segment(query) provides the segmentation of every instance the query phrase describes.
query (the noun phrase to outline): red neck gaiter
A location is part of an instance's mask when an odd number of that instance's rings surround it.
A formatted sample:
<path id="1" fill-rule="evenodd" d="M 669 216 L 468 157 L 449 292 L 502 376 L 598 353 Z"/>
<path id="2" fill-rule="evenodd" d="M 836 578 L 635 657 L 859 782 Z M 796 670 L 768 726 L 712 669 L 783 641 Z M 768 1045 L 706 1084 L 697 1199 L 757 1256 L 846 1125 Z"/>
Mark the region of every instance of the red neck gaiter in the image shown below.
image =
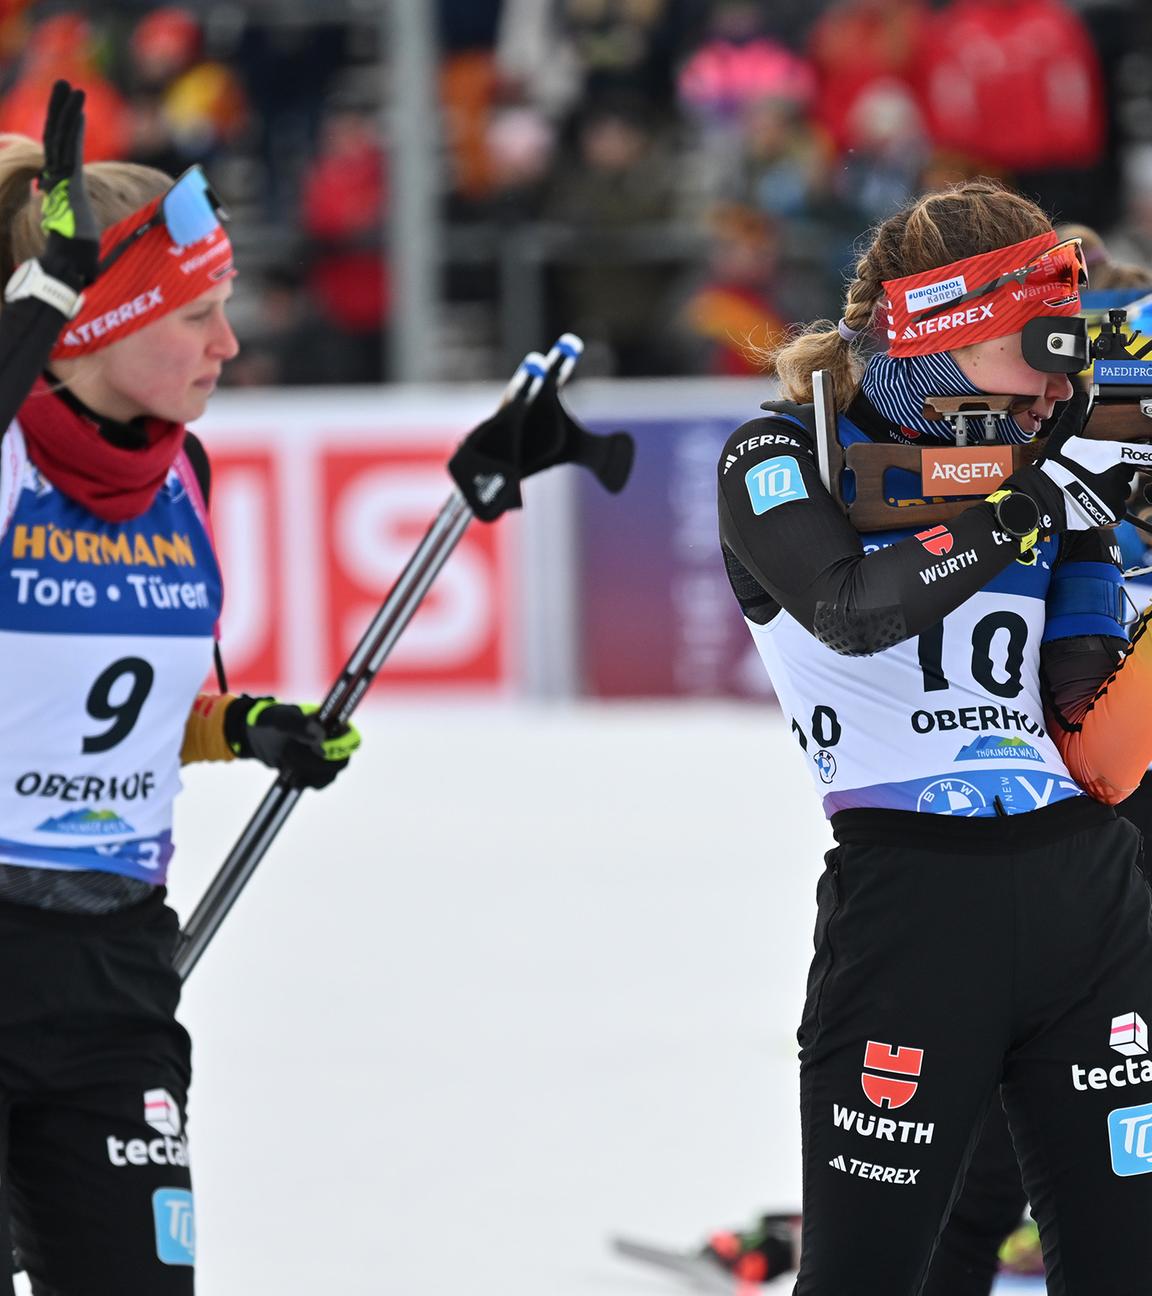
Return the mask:
<path id="1" fill-rule="evenodd" d="M 185 435 L 185 426 L 156 419 L 144 420 L 145 446 L 127 449 L 115 446 L 102 435 L 96 421 L 71 408 L 40 377 L 17 417 L 33 464 L 56 489 L 107 522 L 118 523 L 143 515 L 150 507 L 182 447 Z"/>

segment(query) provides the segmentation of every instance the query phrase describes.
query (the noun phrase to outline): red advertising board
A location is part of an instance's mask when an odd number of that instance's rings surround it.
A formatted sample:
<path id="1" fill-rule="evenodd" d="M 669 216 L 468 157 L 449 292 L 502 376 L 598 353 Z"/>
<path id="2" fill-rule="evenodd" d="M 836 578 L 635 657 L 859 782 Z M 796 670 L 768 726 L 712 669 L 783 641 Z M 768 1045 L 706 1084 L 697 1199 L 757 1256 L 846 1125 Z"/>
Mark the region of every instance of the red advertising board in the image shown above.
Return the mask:
<path id="1" fill-rule="evenodd" d="M 328 401 L 271 393 L 264 402 L 224 399 L 196 429 L 208 448 L 213 468 L 211 514 L 225 579 L 221 642 L 231 689 L 318 698 L 333 679 L 453 487 L 445 465 L 460 437 L 491 410 L 491 398 L 455 402 L 446 419 L 442 402 L 403 405 L 404 418 L 389 417 L 382 400 L 329 394 Z M 504 692 L 518 683 L 516 519 L 507 517 L 491 527 L 476 522 L 468 529 L 397 645 L 377 683 L 376 690 Z"/>
<path id="2" fill-rule="evenodd" d="M 401 445 L 380 446 L 372 450 L 332 450 L 323 456 L 322 484 L 325 552 L 329 555 L 329 579 L 323 621 L 326 634 L 325 675 L 334 677 L 398 573 L 419 542 L 446 495 L 444 466 L 452 441 L 438 451 Z M 440 574 L 390 658 L 387 673 L 388 682 L 428 686 L 452 682 L 488 687 L 505 679 L 507 592 L 499 527 L 475 524 Z"/>

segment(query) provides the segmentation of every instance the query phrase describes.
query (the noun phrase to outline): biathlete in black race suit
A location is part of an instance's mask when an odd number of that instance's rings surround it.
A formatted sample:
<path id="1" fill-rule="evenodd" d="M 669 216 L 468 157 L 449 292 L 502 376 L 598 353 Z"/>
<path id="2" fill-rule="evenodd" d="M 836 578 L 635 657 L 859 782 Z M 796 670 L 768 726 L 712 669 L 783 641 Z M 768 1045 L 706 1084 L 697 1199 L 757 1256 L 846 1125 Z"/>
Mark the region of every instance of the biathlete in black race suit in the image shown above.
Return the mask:
<path id="1" fill-rule="evenodd" d="M 932 1262 L 923 1296 L 989 1296 L 998 1267 L 1013 1273 L 1037 1273 L 1041 1268 L 1039 1245 L 1033 1221 L 1019 1222 L 1026 1198 L 1002 1105 L 994 1101 Z M 772 1212 L 759 1217 L 745 1228 L 715 1232 L 698 1253 L 712 1266 L 747 1282 L 764 1282 L 798 1266 L 799 1215 Z M 1079 237 L 1091 278 L 1091 293 L 1081 295 L 1084 317 L 1098 324 L 1109 308 L 1128 307 L 1152 289 L 1152 273 L 1141 266 L 1114 262 L 1097 232 L 1082 225 L 1066 225 L 1056 229 L 1060 239 Z M 1138 789 L 1115 808 L 1135 825 L 1146 840 L 1152 832 L 1152 773 L 1146 773 Z M 1150 559 L 1145 534 L 1126 521 L 1115 532 L 1126 565 L 1144 569 Z M 1128 585 L 1128 610 L 1133 615 L 1146 604 L 1152 588 L 1145 573 Z"/>
<path id="2" fill-rule="evenodd" d="M 237 344 L 225 315 L 234 265 L 217 204 L 198 167 L 176 180 L 147 167 L 111 162 L 83 166 L 83 94 L 58 82 L 49 107 L 43 145 L 8 135 L 0 148 L 0 281 L 7 285 L 0 320 L 0 699 L 6 737 L 0 753 L 0 1260 L 0 1290 L 12 1291 L 7 1260 L 14 1247 L 38 1296 L 191 1296 L 196 1239 L 187 1134 L 190 1039 L 175 1017 L 181 986 L 172 964 L 178 919 L 165 902 L 164 882 L 172 851 L 172 810 L 182 762 L 253 757 L 314 788 L 330 784 L 359 740 L 353 729 L 331 740 L 305 708 L 272 700 L 199 691 L 211 669 L 222 584 L 206 513 L 207 459 L 184 424 L 200 416 Z"/>
<path id="3" fill-rule="evenodd" d="M 829 816 L 836 841 L 819 886 L 816 946 L 800 1033 L 804 1185 L 802 1253 L 796 1292 L 824 1296 L 921 1293 L 988 1113 L 1002 1098 L 1028 1197 L 1039 1226 L 1050 1296 L 1126 1296 L 1147 1291 L 1152 1255 L 1152 1072 L 1146 1026 L 1152 1008 L 1152 933 L 1137 830 L 1113 811 L 1138 785 L 1151 756 L 1149 642 L 1142 616 L 1128 643 L 1121 580 L 1108 527 L 1122 515 L 1132 482 L 1123 446 L 1081 437 L 1087 405 L 1064 376 L 1035 371 L 1023 360 L 1019 331 L 1031 317 L 1076 315 L 1084 269 L 1076 243 L 1061 244 L 1036 205 L 988 181 L 922 197 L 882 224 L 858 264 L 840 325 L 816 324 L 774 357 L 787 400 L 732 435 L 718 464 L 720 531 L 730 581 Z M 925 445 L 952 439 L 922 414 L 924 397 L 992 392 L 1031 397 L 1025 413 L 997 421 L 999 441 L 1026 442 L 1066 399 L 1042 457 L 943 527 L 858 535 L 820 482 L 810 401 L 813 370 L 834 376 L 841 444 L 866 440 Z M 860 344 L 878 336 L 888 346 L 865 361 Z"/>

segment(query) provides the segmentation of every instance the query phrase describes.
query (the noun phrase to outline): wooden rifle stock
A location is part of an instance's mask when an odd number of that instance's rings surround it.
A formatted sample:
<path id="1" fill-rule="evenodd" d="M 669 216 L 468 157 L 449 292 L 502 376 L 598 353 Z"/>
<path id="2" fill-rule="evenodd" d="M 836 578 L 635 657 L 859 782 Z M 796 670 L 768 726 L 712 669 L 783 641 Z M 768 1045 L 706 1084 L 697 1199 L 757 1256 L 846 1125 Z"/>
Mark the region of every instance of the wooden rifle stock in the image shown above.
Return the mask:
<path id="1" fill-rule="evenodd" d="M 1007 476 L 1037 457 L 1044 442 L 1011 447 L 994 444 L 920 446 L 864 442 L 840 446 L 830 384 L 821 370 L 813 375 L 817 401 L 818 454 L 822 480 L 855 529 L 862 533 L 897 529 L 924 528 L 948 522 L 999 487 Z M 1100 439 L 1134 441 L 1152 439 L 1152 399 L 1095 402 L 1083 434 Z M 1028 407 L 1032 398 L 980 397 L 929 398 L 924 413 L 931 419 L 951 422 L 962 417 L 979 422 L 987 415 L 1004 416 Z M 887 488 L 886 473 L 902 469 L 920 478 L 923 499 L 901 503 Z M 856 490 L 851 502 L 844 499 L 844 472 L 852 473 Z"/>
<path id="2" fill-rule="evenodd" d="M 1103 440 L 1136 441 L 1152 439 L 1152 397 L 1138 400 L 1108 401 L 1097 400 L 1090 412 L 1084 431 L 1085 436 Z"/>

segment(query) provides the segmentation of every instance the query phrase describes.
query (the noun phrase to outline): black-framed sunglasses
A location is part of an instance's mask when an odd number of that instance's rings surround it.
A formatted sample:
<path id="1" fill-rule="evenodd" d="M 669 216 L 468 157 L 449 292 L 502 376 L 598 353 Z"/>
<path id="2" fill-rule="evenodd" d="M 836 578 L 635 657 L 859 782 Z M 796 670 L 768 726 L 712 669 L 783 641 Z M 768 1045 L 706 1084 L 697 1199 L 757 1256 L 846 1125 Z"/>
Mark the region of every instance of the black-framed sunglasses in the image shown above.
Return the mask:
<path id="1" fill-rule="evenodd" d="M 164 225 L 174 246 L 185 247 L 208 237 L 228 218 L 228 214 L 199 165 L 194 165 L 179 176 L 164 195 L 155 214 L 114 245 L 99 263 L 98 270 L 102 275 L 148 232 L 158 226 Z"/>
<path id="2" fill-rule="evenodd" d="M 1079 238 L 1071 238 L 1058 243 L 1023 266 L 1000 276 L 962 294 L 917 314 L 913 321 L 917 323 L 932 318 L 1014 282 L 1023 286 L 1028 278 L 1042 268 L 1067 270 L 1067 292 L 1063 297 L 1043 302 L 1050 308 L 1061 306 L 1075 299 L 1080 288 L 1088 284 L 1088 273 Z"/>

